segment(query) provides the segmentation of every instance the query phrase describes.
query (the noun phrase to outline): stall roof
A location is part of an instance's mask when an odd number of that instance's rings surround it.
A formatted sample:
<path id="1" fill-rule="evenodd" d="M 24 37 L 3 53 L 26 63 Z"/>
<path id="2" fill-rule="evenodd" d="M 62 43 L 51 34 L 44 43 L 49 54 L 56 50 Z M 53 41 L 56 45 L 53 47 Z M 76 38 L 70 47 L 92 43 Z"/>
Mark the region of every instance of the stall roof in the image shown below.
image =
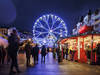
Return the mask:
<path id="1" fill-rule="evenodd" d="M 70 38 L 82 36 L 93 35 L 100 35 L 100 32 L 93 31 L 91 32 L 87 32 L 82 34 L 74 35 L 69 36 L 64 38 L 65 39 L 66 38 Z"/>
<path id="2" fill-rule="evenodd" d="M 100 35 L 100 32 L 97 32 L 93 31 L 91 32 L 87 32 L 83 34 L 76 35 L 72 35 L 68 37 L 62 39 L 58 42 L 64 43 L 66 40 L 71 39 L 77 39 L 77 37 L 85 37 L 89 35 Z"/>

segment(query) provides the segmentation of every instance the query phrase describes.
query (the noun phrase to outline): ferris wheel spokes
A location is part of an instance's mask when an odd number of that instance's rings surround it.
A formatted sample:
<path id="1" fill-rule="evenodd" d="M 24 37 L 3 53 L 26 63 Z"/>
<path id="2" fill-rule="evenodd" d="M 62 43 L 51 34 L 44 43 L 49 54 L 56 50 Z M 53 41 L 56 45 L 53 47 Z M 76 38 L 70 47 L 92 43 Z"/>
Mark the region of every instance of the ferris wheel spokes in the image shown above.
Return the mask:
<path id="1" fill-rule="evenodd" d="M 44 34 L 49 32 L 42 32 L 35 30 L 35 32 Z"/>
<path id="2" fill-rule="evenodd" d="M 43 34 L 39 33 L 35 38 L 37 38 Z"/>
<path id="3" fill-rule="evenodd" d="M 56 20 L 53 15 L 51 15 L 52 21 L 52 23 L 51 30 L 56 22 L 57 17 L 56 16 Z"/>
<path id="4" fill-rule="evenodd" d="M 40 22 L 38 23 L 41 24 L 37 27 L 41 28 L 40 27 L 46 30 L 47 32 L 48 30 L 48 29 L 44 27 L 42 23 Z"/>
<path id="5" fill-rule="evenodd" d="M 61 35 L 63 36 L 64 35 L 65 37 L 65 33 L 67 36 L 67 30 L 65 22 L 59 17 L 55 15 L 51 14 L 48 14 L 46 15 L 41 16 L 39 19 L 38 18 L 34 24 L 33 28 L 33 32 L 34 40 L 41 44 L 41 45 L 45 45 L 43 44 L 50 46 L 52 43 L 52 47 L 53 45 Z M 45 43 L 43 43 L 43 40 L 45 40 Z"/>
<path id="6" fill-rule="evenodd" d="M 44 22 L 45 22 L 48 27 L 49 31 L 50 29 L 50 27 L 48 23 L 48 19 L 46 19 L 46 16 L 42 16 L 44 17 L 42 18 Z"/>
<path id="7" fill-rule="evenodd" d="M 62 33 L 56 32 L 52 32 L 59 35 Z"/>
<path id="8" fill-rule="evenodd" d="M 59 24 L 58 27 L 54 28 L 53 31 L 58 29 L 63 28 L 62 25 Z"/>

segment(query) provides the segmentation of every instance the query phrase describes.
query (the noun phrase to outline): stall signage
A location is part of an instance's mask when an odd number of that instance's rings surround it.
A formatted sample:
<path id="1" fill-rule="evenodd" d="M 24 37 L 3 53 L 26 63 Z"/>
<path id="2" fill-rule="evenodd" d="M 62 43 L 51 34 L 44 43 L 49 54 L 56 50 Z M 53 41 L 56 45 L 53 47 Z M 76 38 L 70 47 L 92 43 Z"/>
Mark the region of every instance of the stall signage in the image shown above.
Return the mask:
<path id="1" fill-rule="evenodd" d="M 78 32 L 81 34 L 86 32 L 92 30 L 92 27 L 90 26 L 85 25 L 81 27 L 80 28 Z"/>

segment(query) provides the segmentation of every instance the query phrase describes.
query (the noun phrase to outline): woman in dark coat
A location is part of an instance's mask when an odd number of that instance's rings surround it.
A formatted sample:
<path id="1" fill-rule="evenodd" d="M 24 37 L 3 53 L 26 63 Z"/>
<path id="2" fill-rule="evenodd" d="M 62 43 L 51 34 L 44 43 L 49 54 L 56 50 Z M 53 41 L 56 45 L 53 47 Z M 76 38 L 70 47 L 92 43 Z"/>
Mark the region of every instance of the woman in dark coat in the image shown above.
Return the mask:
<path id="1" fill-rule="evenodd" d="M 17 34 L 17 32 L 14 28 L 11 34 L 12 35 L 8 37 L 9 46 L 8 47 L 8 53 L 12 61 L 10 69 L 10 73 L 13 73 L 14 71 L 13 69 L 15 66 L 17 73 L 21 73 L 20 72 L 18 65 L 18 64 L 17 60 L 18 62 L 17 58 L 18 48 L 19 50 L 20 39 Z"/>
<path id="2" fill-rule="evenodd" d="M 43 62 L 43 58 L 44 58 L 44 62 L 45 62 L 46 50 L 45 46 L 43 44 L 42 48 L 41 53 L 42 58 L 41 56 L 41 62 Z"/>

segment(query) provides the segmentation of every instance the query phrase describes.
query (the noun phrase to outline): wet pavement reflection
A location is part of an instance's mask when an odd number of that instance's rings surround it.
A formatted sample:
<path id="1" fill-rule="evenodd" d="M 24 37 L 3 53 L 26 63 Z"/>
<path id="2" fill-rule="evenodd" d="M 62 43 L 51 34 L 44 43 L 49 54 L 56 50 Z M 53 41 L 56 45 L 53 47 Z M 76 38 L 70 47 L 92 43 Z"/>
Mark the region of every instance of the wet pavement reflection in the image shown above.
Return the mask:
<path id="1" fill-rule="evenodd" d="M 57 65 L 59 65 L 57 61 L 58 60 L 53 59 L 53 57 L 52 53 L 48 53 L 46 56 L 45 64 L 43 61 L 41 64 L 41 55 L 39 55 L 39 60 L 38 64 L 34 65 L 33 67 L 29 67 L 25 72 L 25 73 L 22 74 L 24 75 L 34 75 L 32 74 L 37 75 L 56 75 L 57 72 L 59 72 L 59 66 Z"/>
<path id="2" fill-rule="evenodd" d="M 14 75 L 100 75 L 100 66 L 92 65 L 91 65 L 80 63 L 69 61 L 65 60 L 64 59 L 62 63 L 58 63 L 57 60 L 58 59 L 53 59 L 53 56 L 51 52 L 46 55 L 46 59 L 45 63 L 41 63 L 41 55 L 39 55 L 39 60 L 38 64 L 35 65 L 30 67 L 26 67 L 26 65 L 25 54 L 19 54 L 18 57 L 19 63 L 18 61 L 20 69 L 22 72 L 23 73 L 17 74 Z M 9 73 L 9 69 L 10 65 L 0 65 L 0 75 L 8 75 Z"/>

